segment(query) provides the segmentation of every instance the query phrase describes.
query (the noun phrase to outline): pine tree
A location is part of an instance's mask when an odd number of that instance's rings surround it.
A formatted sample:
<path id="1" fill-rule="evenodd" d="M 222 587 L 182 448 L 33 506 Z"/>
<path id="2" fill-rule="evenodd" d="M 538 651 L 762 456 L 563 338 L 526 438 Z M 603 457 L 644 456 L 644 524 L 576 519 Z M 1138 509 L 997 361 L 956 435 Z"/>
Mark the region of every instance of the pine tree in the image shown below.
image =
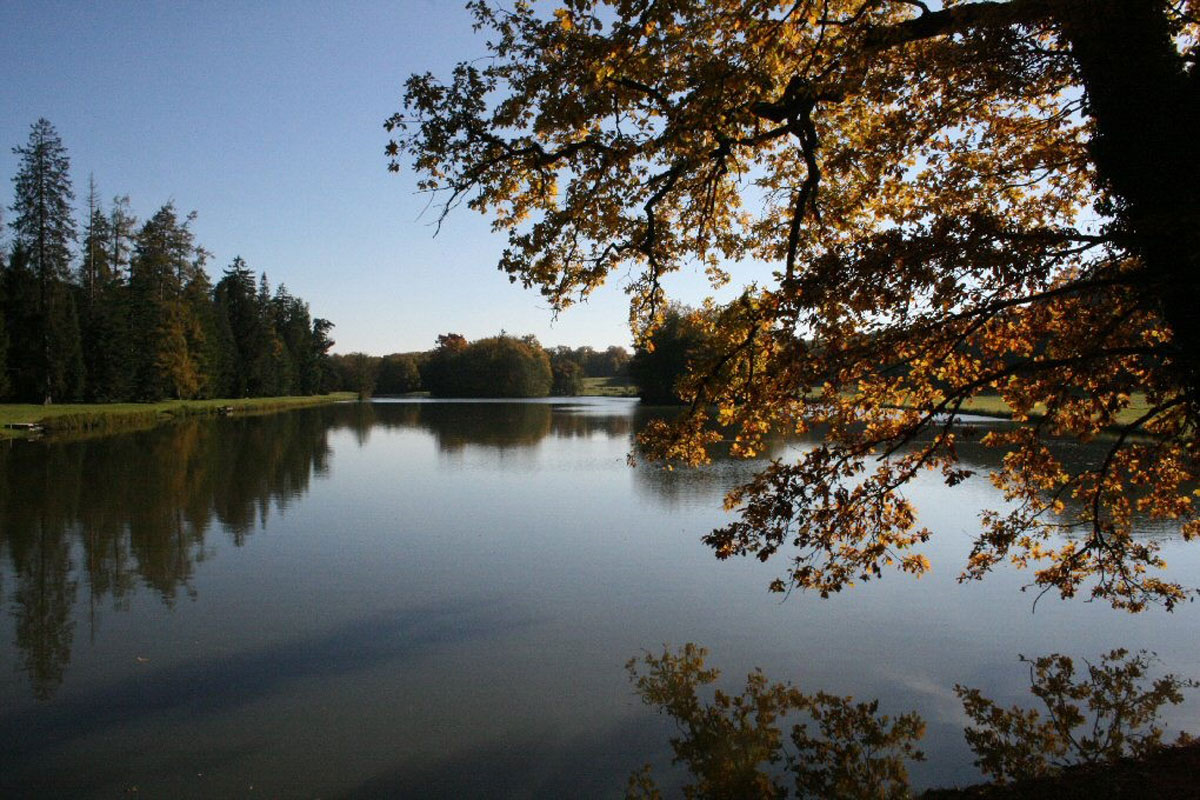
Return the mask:
<path id="1" fill-rule="evenodd" d="M 311 330 L 311 347 L 307 354 L 308 358 L 302 369 L 302 392 L 306 394 L 318 394 L 330 391 L 332 381 L 329 351 L 335 343 L 328 335 L 335 324 L 325 318 L 315 318 Z"/>
<path id="2" fill-rule="evenodd" d="M 265 353 L 265 338 L 262 332 L 262 320 L 259 313 L 253 273 L 239 255 L 234 260 L 215 288 L 214 292 L 219 318 L 227 328 L 233 347 L 230 357 L 229 381 L 230 395 L 240 397 L 261 393 L 260 365 Z"/>
<path id="3" fill-rule="evenodd" d="M 94 176 L 89 176 L 87 201 L 88 207 L 86 227 L 81 255 L 81 263 L 79 273 L 79 282 L 85 293 L 85 320 L 90 316 L 98 301 L 100 288 L 113 271 L 109 262 L 108 243 L 111 236 L 109 228 L 109 218 L 104 212 L 99 199 Z"/>
<path id="4" fill-rule="evenodd" d="M 4 258 L 4 252 L 0 249 L 0 399 L 7 398 L 9 386 L 8 371 L 8 345 L 7 322 L 8 316 L 7 293 L 7 265 Z"/>
<path id="5" fill-rule="evenodd" d="M 18 241 L 13 244 L 3 279 L 4 313 L 8 338 L 7 366 L 9 397 L 16 400 L 30 400 L 36 397 L 43 386 L 40 367 L 41 358 L 39 318 L 37 304 L 38 293 L 36 277 L 30 269 L 27 249 Z"/>
<path id="6" fill-rule="evenodd" d="M 278 390 L 279 394 L 290 394 L 302 391 L 304 371 L 312 359 L 312 324 L 308 304 L 289 293 L 282 283 L 276 290 L 272 303 L 272 309 L 275 328 L 282 345 L 283 358 L 281 362 L 282 377 Z"/>
<path id="7" fill-rule="evenodd" d="M 94 400 L 119 400 L 134 397 L 134 377 L 132 372 L 134 345 L 130 324 L 132 300 L 129 288 L 129 274 L 139 220 L 130 211 L 130 199 L 127 195 L 113 196 L 105 226 L 96 225 L 96 230 L 107 232 L 107 239 L 103 241 L 104 259 L 109 271 L 99 279 L 98 303 L 102 313 L 98 328 L 90 336 L 94 337 L 96 368 L 94 375 L 89 367 L 89 396 Z M 86 244 L 85 251 L 91 251 Z"/>
<path id="8" fill-rule="evenodd" d="M 257 303 L 258 316 L 260 320 L 260 330 L 263 337 L 261 362 L 257 371 L 261 382 L 253 394 L 264 396 L 275 396 L 283 393 L 285 353 L 283 343 L 279 335 L 267 276 L 265 272 L 260 275 Z"/>
<path id="9" fill-rule="evenodd" d="M 198 327 L 184 296 L 186 287 L 203 271 L 204 252 L 196 246 L 189 226 L 195 215 L 190 213 L 181 223 L 172 204 L 168 202 L 139 231 L 132 261 L 129 290 L 133 392 L 138 399 L 160 399 L 164 397 L 191 397 L 199 390 L 201 370 L 197 363 L 199 340 Z"/>
<path id="10" fill-rule="evenodd" d="M 131 257 L 133 250 L 137 220 L 130 210 L 130 199 L 128 195 L 113 197 L 107 228 L 109 235 L 107 246 L 108 263 L 117 277 L 127 277 Z"/>
<path id="11" fill-rule="evenodd" d="M 196 246 L 193 259 L 184 272 L 180 303 L 189 357 L 194 365 L 196 377 L 195 384 L 187 395 L 182 393 L 184 384 L 177 385 L 177 395 L 182 396 L 216 396 L 224 356 L 221 351 L 222 343 L 213 296 L 213 286 L 203 266 L 210 253 Z"/>
<path id="12" fill-rule="evenodd" d="M 69 156 L 52 123 L 43 118 L 33 124 L 27 145 L 12 149 L 21 159 L 19 170 L 14 178 L 15 198 L 11 209 L 16 215 L 10 224 L 16 242 L 27 250 L 29 263 L 37 281 L 36 312 L 34 317 L 38 355 L 35 361 L 42 402 L 50 403 L 56 395 L 72 395 L 81 383 L 82 360 L 71 355 L 79 351 L 79 332 L 68 284 L 72 245 L 77 235 L 71 204 L 74 196 L 69 175 Z"/>
<path id="13" fill-rule="evenodd" d="M 114 272 L 109 258 L 110 222 L 100 203 L 94 177 L 89 177 L 86 225 L 82 247 L 78 281 L 80 288 L 80 324 L 83 357 L 86 377 L 86 398 L 92 401 L 109 399 L 114 365 L 112 361 L 113 311 L 109 303 L 116 300 L 108 290 L 114 280 Z"/>

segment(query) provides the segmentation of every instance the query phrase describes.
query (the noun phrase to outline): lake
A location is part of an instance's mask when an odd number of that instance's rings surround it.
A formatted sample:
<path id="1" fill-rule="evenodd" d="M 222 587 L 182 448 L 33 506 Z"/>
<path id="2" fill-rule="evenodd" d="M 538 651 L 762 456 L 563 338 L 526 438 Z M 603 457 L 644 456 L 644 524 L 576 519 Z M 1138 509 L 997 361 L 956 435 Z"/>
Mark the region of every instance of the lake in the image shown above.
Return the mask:
<path id="1" fill-rule="evenodd" d="M 967 444 L 961 454 L 983 472 L 950 491 L 930 474 L 909 492 L 935 536 L 925 549 L 935 569 L 920 581 L 895 573 L 824 600 L 812 594 L 775 595 L 765 590 L 785 562 L 717 561 L 699 537 L 730 518 L 720 505 L 724 492 L 762 465 L 719 458 L 707 469 L 671 472 L 626 462 L 637 429 L 655 412 L 623 398 L 587 398 L 521 402 L 386 401 L 321 407 L 263 416 L 187 420 L 141 432 L 83 440 L 0 443 L 0 742 L 0 796 L 147 797 L 620 797 L 629 773 L 648 761 L 666 788 L 687 778 L 670 764 L 673 724 L 634 694 L 624 665 L 631 657 L 692 641 L 706 647 L 726 689 L 738 690 L 753 667 L 803 689 L 880 699 L 881 713 L 918 712 L 926 719 L 925 762 L 909 767 L 917 787 L 977 782 L 954 684 L 978 687 L 1002 704 L 1030 704 L 1027 669 L 1017 658 L 1059 652 L 1093 660 L 1114 647 L 1155 650 L 1167 671 L 1200 677 L 1200 617 L 1194 604 L 1130 615 L 1100 604 L 1043 597 L 1034 612 L 1028 574 L 1004 569 L 981 583 L 957 584 L 981 508 L 1002 503 L 984 474 L 997 455 Z M 1174 579 L 1200 584 L 1200 545 L 1187 545 L 1167 526 L 1140 532 L 1161 540 Z M 1200 695 L 1165 714 L 1171 726 L 1200 732 Z M 798 452 L 804 442 L 777 443 L 773 457 Z"/>

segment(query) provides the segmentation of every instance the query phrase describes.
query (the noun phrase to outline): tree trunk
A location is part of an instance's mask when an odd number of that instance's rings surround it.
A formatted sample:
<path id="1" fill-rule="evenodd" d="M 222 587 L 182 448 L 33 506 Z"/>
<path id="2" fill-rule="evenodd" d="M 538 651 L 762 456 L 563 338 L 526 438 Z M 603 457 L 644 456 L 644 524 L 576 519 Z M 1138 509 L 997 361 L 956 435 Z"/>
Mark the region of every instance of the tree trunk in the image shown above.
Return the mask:
<path id="1" fill-rule="evenodd" d="M 1190 75 L 1171 37 L 1162 0 L 1087 0 L 1062 6 L 1059 22 L 1079 66 L 1087 96 L 1088 112 L 1095 123 L 1095 134 L 1090 145 L 1097 170 L 1116 207 L 1115 213 L 1133 249 L 1144 259 L 1144 289 L 1172 330 L 1178 370 L 1194 419 L 1200 416 L 1200 286 L 1200 91 L 1195 69 Z"/>

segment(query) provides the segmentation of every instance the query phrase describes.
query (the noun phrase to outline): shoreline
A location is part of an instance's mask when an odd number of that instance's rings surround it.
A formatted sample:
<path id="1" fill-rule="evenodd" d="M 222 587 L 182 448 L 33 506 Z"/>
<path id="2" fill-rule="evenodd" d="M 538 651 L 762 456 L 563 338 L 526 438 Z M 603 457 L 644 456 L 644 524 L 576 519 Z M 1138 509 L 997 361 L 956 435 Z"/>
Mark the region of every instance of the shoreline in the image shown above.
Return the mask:
<path id="1" fill-rule="evenodd" d="M 126 430 L 151 426 L 190 416 L 213 416 L 273 411 L 354 400 L 357 396 L 351 392 L 336 392 L 324 395 L 160 401 L 151 403 L 74 403 L 53 405 L 21 404 L 0 404 L 0 440 L 29 439 L 46 434 L 79 433 Z"/>

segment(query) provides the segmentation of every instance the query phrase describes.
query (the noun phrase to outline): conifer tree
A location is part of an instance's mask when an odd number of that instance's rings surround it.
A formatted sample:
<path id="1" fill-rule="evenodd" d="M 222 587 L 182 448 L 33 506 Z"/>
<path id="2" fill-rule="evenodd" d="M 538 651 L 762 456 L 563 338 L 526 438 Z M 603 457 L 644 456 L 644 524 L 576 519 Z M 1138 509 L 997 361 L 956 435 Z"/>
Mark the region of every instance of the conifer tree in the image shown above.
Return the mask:
<path id="1" fill-rule="evenodd" d="M 268 277 L 265 272 L 260 275 L 257 299 L 257 310 L 260 321 L 260 330 L 263 337 L 261 362 L 257 371 L 260 383 L 255 394 L 268 396 L 281 394 L 285 380 L 284 371 L 285 356 L 283 343 L 278 334 Z"/>
<path id="2" fill-rule="evenodd" d="M 112 399 L 119 395 L 114 392 L 115 376 L 120 355 L 118 339 L 120 295 L 112 290 L 118 279 L 110 259 L 111 223 L 100 202 L 94 178 L 90 176 L 88 191 L 88 214 L 81 251 L 79 274 L 82 348 L 86 379 L 86 398 L 92 401 Z"/>
<path id="3" fill-rule="evenodd" d="M 79 273 L 79 282 L 84 291 L 85 305 L 85 320 L 91 314 L 97 303 L 100 287 L 112 271 L 109 262 L 108 242 L 111 237 L 109 229 L 109 218 L 104 212 L 99 198 L 94 176 L 89 176 L 87 206 L 87 219 L 81 255 L 81 263 Z"/>
<path id="4" fill-rule="evenodd" d="M 7 322 L 8 315 L 6 278 L 7 272 L 7 265 L 5 261 L 3 250 L 0 250 L 0 398 L 7 398 L 9 385 L 8 380 L 8 366 L 7 357 L 8 347 Z"/>
<path id="5" fill-rule="evenodd" d="M 254 275 L 239 255 L 233 261 L 215 288 L 214 292 L 218 313 L 228 328 L 233 347 L 230 359 L 232 364 L 230 392 L 231 396 L 248 396 L 258 392 L 260 384 L 258 367 L 265 351 L 261 317 L 258 312 Z"/>
<path id="6" fill-rule="evenodd" d="M 122 278 L 127 277 L 131 256 L 133 251 L 135 232 L 137 228 L 137 219 L 130 210 L 130 199 L 128 195 L 113 197 L 107 229 L 110 237 L 107 244 L 108 252 L 108 262 L 115 275 Z"/>
<path id="7" fill-rule="evenodd" d="M 190 213 L 181 223 L 171 202 L 162 207 L 139 231 L 131 265 L 130 288 L 130 327 L 133 361 L 134 395 L 140 399 L 194 396 L 202 382 L 197 356 L 201 338 L 196 320 L 184 298 L 185 288 L 203 272 L 203 251 L 197 247 L 189 226 L 195 215 Z"/>
<path id="8" fill-rule="evenodd" d="M 331 374 L 329 351 L 335 343 L 328 335 L 334 324 L 327 319 L 317 318 L 313 320 L 311 332 L 311 347 L 307 354 L 307 358 L 302 369 L 302 391 L 307 394 L 323 393 L 330 390 Z"/>
<path id="9" fill-rule="evenodd" d="M 10 224 L 16 242 L 27 251 L 29 264 L 37 281 L 35 337 L 38 354 L 35 360 L 40 398 L 45 403 L 51 403 L 54 397 L 76 393 L 82 382 L 82 361 L 79 356 L 79 331 L 68 286 L 72 242 L 77 238 L 71 205 L 74 195 L 69 175 L 69 159 L 66 149 L 52 124 L 43 117 L 33 124 L 27 144 L 12 151 L 21 157 L 19 170 L 14 178 L 15 196 L 13 206 L 14 218 Z"/>

